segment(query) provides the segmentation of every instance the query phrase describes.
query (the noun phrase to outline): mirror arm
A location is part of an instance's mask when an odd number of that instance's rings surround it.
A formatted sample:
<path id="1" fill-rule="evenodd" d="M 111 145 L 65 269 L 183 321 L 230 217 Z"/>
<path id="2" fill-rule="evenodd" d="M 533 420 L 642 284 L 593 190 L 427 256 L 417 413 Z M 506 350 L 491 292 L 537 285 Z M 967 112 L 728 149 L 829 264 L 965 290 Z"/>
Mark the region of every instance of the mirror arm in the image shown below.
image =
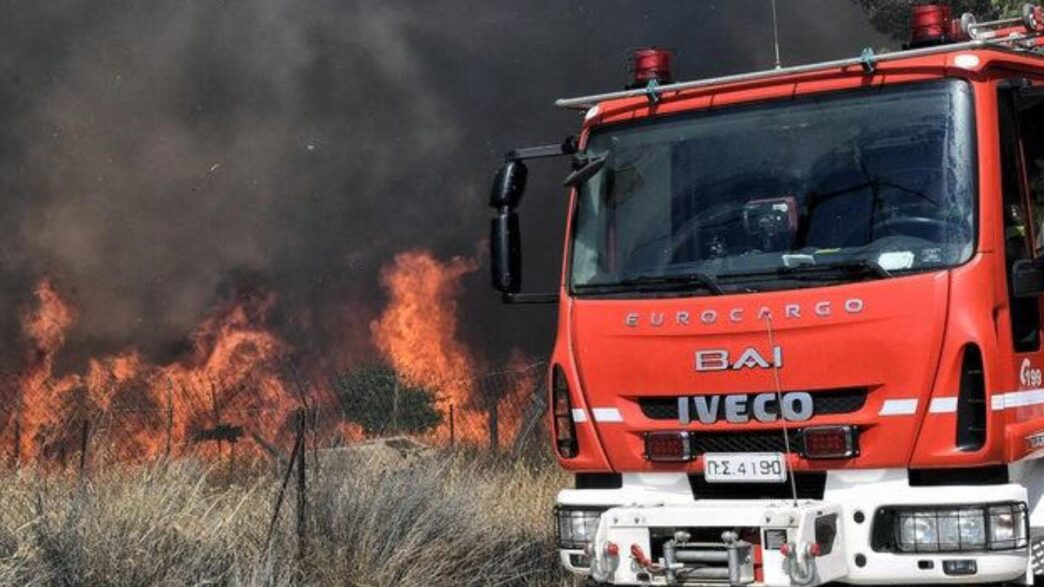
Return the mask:
<path id="1" fill-rule="evenodd" d="M 556 293 L 520 293 L 516 294 L 502 294 L 502 302 L 509 304 L 556 304 L 559 300 L 559 295 Z"/>
<path id="2" fill-rule="evenodd" d="M 504 156 L 505 162 L 544 158 L 558 157 L 575 154 L 578 149 L 577 139 L 573 136 L 569 136 L 561 144 L 545 145 L 533 147 L 518 148 L 508 152 Z"/>

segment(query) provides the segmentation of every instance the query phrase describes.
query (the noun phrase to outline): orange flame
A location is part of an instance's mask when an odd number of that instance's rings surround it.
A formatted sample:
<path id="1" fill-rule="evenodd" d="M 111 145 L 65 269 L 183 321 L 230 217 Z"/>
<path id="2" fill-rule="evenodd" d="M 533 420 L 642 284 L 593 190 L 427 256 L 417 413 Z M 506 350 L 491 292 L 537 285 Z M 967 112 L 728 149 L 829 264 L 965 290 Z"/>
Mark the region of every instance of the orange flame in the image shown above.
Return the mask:
<path id="1" fill-rule="evenodd" d="M 482 381 L 474 379 L 479 362 L 458 337 L 458 298 L 461 293 L 461 278 L 479 268 L 478 260 L 456 256 L 445 264 L 426 251 L 411 251 L 398 254 L 392 263 L 381 271 L 381 282 L 391 298 L 381 316 L 371 324 L 371 333 L 375 345 L 409 383 L 433 389 L 439 394 L 443 417 L 447 419 L 452 405 L 455 439 L 475 444 L 486 443 L 494 434 L 490 429 L 495 427 L 500 438 L 508 438 L 517 430 L 521 414 L 516 410 L 497 409 L 498 404 L 520 403 L 516 398 L 525 384 L 515 383 L 515 390 L 480 389 Z M 444 440 L 449 436 L 448 422 L 435 433 L 436 438 Z M 524 362 L 520 357 L 512 363 L 516 366 Z"/>
<path id="2" fill-rule="evenodd" d="M 293 413 L 304 403 L 315 409 L 314 392 L 310 404 L 304 393 L 284 383 L 282 359 L 290 348 L 265 325 L 276 299 L 270 295 L 252 295 L 220 306 L 192 333 L 193 349 L 186 359 L 165 365 L 150 364 L 136 351 L 91 360 L 85 374 L 54 375 L 53 357 L 61 348 L 68 330 L 76 314 L 48 280 L 36 289 L 36 305 L 23 319 L 23 330 L 34 349 L 20 381 L 21 401 L 13 417 L 18 459 L 60 456 L 76 452 L 81 433 L 80 421 L 105 428 L 94 435 L 103 437 L 108 454 L 121 458 L 142 458 L 181 454 L 214 455 L 235 441 L 253 451 L 285 447 L 294 427 Z"/>
<path id="3" fill-rule="evenodd" d="M 55 373 L 55 360 L 76 320 L 76 311 L 50 280 L 42 280 L 36 288 L 34 304 L 22 317 L 22 330 L 30 349 L 23 372 L 19 374 L 17 402 L 8 402 L 0 420 L 0 452 L 12 447 L 13 460 L 63 461 L 80 453 L 85 436 L 90 435 L 92 452 L 127 460 L 186 455 L 210 457 L 238 450 L 240 455 L 286 452 L 292 441 L 298 413 L 307 414 L 312 433 L 354 440 L 364 435 L 362 426 L 345 421 L 332 389 L 311 387 L 286 359 L 294 351 L 268 324 L 277 300 L 273 294 L 255 292 L 218 304 L 191 334 L 191 349 L 180 359 L 163 365 L 151 362 L 135 349 L 90 359 L 83 373 Z M 482 363 L 458 337 L 458 305 L 464 276 L 478 269 L 478 260 L 459 256 L 443 263 L 425 250 L 399 254 L 381 272 L 379 280 L 391 298 L 380 316 L 369 324 L 371 343 L 409 384 L 435 390 L 444 422 L 428 435 L 430 440 L 449 440 L 451 410 L 454 440 L 481 445 L 498 435 L 502 447 L 521 424 L 534 378 L 475 377 Z M 331 356 L 348 357 L 366 354 L 362 342 L 346 339 L 343 349 L 331 349 Z M 518 353 L 510 361 L 509 370 L 519 370 L 526 364 Z M 360 312 L 361 306 L 345 305 L 347 312 Z"/>

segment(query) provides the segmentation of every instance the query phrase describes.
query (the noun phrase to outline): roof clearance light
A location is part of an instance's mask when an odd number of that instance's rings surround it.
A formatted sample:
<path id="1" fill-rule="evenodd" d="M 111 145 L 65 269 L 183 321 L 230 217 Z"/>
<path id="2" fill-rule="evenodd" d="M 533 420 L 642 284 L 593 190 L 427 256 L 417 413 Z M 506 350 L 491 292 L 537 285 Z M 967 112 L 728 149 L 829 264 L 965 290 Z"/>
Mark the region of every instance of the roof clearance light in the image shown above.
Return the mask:
<path id="1" fill-rule="evenodd" d="M 672 64 L 674 56 L 673 51 L 664 48 L 650 47 L 635 50 L 632 56 L 632 67 L 633 81 L 630 88 L 640 88 L 648 86 L 652 82 L 659 84 L 670 84 L 673 80 Z"/>
<path id="2" fill-rule="evenodd" d="M 952 11 L 949 5 L 935 4 L 921 4 L 912 7 L 911 16 L 911 38 L 910 47 L 913 48 L 941 44 L 948 42 L 953 29 L 952 20 Z"/>

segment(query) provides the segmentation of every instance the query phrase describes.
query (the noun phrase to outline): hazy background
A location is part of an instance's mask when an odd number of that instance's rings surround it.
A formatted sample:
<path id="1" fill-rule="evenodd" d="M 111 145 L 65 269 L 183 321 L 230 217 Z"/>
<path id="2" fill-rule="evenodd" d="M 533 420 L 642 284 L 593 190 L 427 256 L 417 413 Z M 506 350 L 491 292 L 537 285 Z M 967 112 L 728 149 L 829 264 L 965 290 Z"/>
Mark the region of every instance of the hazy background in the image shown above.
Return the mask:
<path id="1" fill-rule="evenodd" d="M 81 366 L 85 356 L 137 346 L 156 359 L 169 358 L 183 350 L 185 337 L 215 300 L 243 288 L 267 288 L 279 295 L 278 329 L 304 353 L 325 354 L 346 362 L 368 352 L 368 325 L 385 302 L 377 271 L 401 251 L 425 247 L 441 258 L 477 255 L 488 228 L 487 188 L 502 152 L 514 147 L 558 141 L 576 129 L 580 115 L 551 106 L 556 97 L 617 89 L 627 82 L 629 48 L 654 44 L 676 49 L 679 76 L 684 79 L 766 68 L 773 64 L 769 0 L 454 0 L 154 0 L 1 0 L 0 11 L 0 331 L 3 365 L 22 359 L 18 314 L 29 302 L 34 282 L 49 275 L 80 309 L 65 355 L 68 366 Z M 465 279 L 462 333 L 481 358 L 496 363 L 514 346 L 537 358 L 548 353 L 554 332 L 553 307 L 503 307 L 489 287 L 486 262 Z M 858 55 L 863 47 L 886 44 L 868 25 L 857 4 L 846 0 L 779 0 L 780 36 L 785 64 Z M 565 195 L 558 186 L 566 171 L 565 162 L 533 164 L 523 215 L 526 290 L 549 289 L 558 277 Z"/>

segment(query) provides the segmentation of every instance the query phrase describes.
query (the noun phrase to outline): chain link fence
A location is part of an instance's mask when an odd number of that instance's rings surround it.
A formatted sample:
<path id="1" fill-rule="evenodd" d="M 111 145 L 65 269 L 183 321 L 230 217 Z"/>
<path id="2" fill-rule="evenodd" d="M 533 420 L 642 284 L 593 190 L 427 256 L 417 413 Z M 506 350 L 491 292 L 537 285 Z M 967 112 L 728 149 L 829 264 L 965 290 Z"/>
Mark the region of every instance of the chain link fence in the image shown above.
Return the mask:
<path id="1" fill-rule="evenodd" d="M 0 376 L 0 463 L 12 468 L 35 465 L 56 469 L 99 467 L 114 462 L 141 462 L 165 458 L 226 459 L 233 462 L 253 462 L 268 459 L 283 463 L 290 458 L 299 420 L 304 424 L 308 446 L 315 450 L 345 446 L 375 438 L 406 437 L 427 446 L 463 446 L 519 455 L 540 445 L 547 405 L 545 363 L 483 372 L 449 380 L 420 384 L 380 362 L 347 370 L 307 375 L 292 362 L 275 373 L 246 374 L 227 379 L 153 375 L 121 379 L 113 375 L 106 382 L 94 374 L 75 381 L 35 377 L 32 372 Z"/>

